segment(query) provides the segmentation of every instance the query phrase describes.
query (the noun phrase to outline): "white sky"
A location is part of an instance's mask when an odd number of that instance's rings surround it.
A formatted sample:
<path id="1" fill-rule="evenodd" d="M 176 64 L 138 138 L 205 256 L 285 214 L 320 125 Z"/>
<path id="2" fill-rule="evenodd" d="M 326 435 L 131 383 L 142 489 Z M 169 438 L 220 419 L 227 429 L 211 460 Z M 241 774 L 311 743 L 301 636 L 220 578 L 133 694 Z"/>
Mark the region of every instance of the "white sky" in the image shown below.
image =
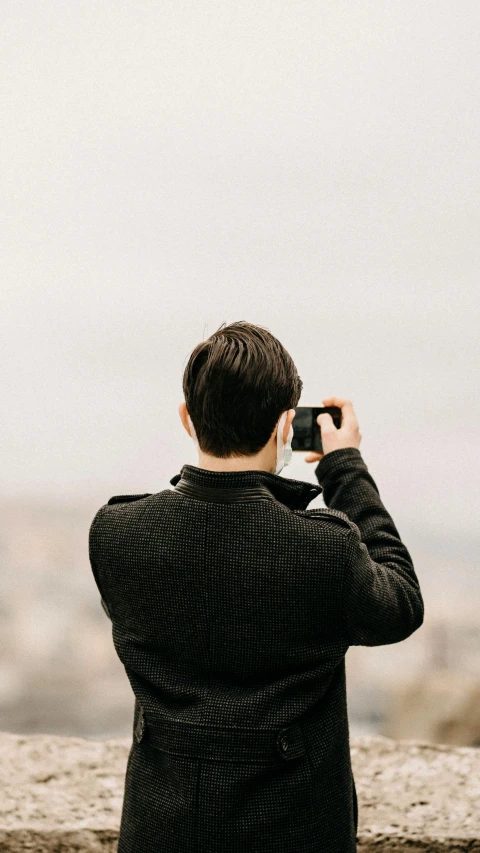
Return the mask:
<path id="1" fill-rule="evenodd" d="M 363 431 L 362 454 L 397 525 L 478 539 L 479 424 L 480 97 L 480 5 L 473 1 L 359 2 L 181 2 L 4 2 L 0 14 L 1 209 L 1 464 L 3 497 L 105 502 L 112 493 L 160 491 L 185 462 L 199 462 L 178 416 L 183 368 L 192 348 L 225 321 L 247 320 L 267 327 L 287 346 L 305 383 L 301 404 L 318 404 L 330 393 L 352 398 Z M 283 475 L 314 481 L 314 467 L 297 454 Z"/>

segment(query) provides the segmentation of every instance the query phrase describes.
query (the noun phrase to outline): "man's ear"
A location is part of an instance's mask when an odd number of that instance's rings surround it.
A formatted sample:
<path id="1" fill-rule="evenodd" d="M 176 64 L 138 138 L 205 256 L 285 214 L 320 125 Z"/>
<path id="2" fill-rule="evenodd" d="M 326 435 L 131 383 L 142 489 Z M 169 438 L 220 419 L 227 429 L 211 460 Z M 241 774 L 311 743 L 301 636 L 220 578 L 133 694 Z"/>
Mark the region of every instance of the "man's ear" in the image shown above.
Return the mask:
<path id="1" fill-rule="evenodd" d="M 296 409 L 289 409 L 287 415 L 283 432 L 283 440 L 285 444 L 288 437 L 288 433 L 296 413 Z"/>
<path id="2" fill-rule="evenodd" d="M 185 401 L 182 401 L 178 407 L 179 414 L 183 425 L 189 437 L 192 437 L 188 420 L 188 412 Z"/>

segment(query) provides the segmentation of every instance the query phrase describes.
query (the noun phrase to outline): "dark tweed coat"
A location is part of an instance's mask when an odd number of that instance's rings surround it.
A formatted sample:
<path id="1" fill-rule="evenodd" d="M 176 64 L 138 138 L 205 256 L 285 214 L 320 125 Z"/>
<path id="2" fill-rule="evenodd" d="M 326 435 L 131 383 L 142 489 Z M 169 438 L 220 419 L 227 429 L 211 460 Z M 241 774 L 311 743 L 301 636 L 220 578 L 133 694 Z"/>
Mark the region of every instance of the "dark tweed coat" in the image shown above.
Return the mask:
<path id="1" fill-rule="evenodd" d="M 372 646 L 400 642 L 420 627 L 424 616 L 423 600 L 412 561 L 358 449 L 348 448 L 327 453 L 315 468 L 319 486 L 261 471 L 213 472 L 186 464 L 170 482 L 175 487 L 154 494 L 115 496 L 97 511 L 89 532 L 90 560 L 103 605 L 112 622 L 112 639 L 134 692 L 132 743 L 127 763 L 118 852 L 123 853 L 350 853 L 356 852 L 357 801 L 350 759 L 344 659 L 350 645 Z M 308 503 L 322 491 L 326 508 L 306 510 Z"/>

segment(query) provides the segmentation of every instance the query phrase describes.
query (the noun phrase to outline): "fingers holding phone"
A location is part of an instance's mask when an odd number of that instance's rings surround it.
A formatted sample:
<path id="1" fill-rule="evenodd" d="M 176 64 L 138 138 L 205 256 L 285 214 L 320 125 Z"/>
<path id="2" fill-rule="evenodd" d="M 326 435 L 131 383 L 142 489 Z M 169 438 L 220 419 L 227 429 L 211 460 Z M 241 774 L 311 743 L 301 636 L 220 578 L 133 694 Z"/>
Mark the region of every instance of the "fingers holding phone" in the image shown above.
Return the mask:
<path id="1" fill-rule="evenodd" d="M 309 452 L 305 457 L 305 462 L 312 462 L 320 460 L 327 453 L 337 449 L 353 447 L 358 449 L 362 438 L 352 402 L 345 398 L 333 396 L 322 400 L 324 407 L 338 407 L 341 411 L 341 425 L 338 429 L 334 423 L 331 414 L 325 412 L 318 415 L 316 420 L 321 432 L 322 452 Z"/>

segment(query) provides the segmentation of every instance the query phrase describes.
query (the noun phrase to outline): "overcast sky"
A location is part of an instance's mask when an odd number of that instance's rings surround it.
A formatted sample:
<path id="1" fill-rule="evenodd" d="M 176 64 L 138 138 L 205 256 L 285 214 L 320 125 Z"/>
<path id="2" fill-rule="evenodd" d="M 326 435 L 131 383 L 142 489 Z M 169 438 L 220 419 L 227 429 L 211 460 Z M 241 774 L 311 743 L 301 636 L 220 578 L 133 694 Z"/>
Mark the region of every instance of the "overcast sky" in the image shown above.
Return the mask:
<path id="1" fill-rule="evenodd" d="M 182 373 L 191 349 L 223 323 L 244 320 L 268 327 L 288 348 L 305 383 L 301 404 L 320 404 L 325 395 L 340 394 L 353 400 L 363 436 L 361 451 L 397 525 L 478 538 L 479 433 L 480 87 L 480 6 L 477 1 L 336 2 L 181 2 L 31 2 L 3 0 L 1 11 L 1 395 L 3 407 L 0 432 L 3 497 L 103 503 L 114 493 L 160 491 L 184 464 L 199 461 L 178 416 Z M 297 454 L 281 475 L 314 481 L 314 467 Z"/>

